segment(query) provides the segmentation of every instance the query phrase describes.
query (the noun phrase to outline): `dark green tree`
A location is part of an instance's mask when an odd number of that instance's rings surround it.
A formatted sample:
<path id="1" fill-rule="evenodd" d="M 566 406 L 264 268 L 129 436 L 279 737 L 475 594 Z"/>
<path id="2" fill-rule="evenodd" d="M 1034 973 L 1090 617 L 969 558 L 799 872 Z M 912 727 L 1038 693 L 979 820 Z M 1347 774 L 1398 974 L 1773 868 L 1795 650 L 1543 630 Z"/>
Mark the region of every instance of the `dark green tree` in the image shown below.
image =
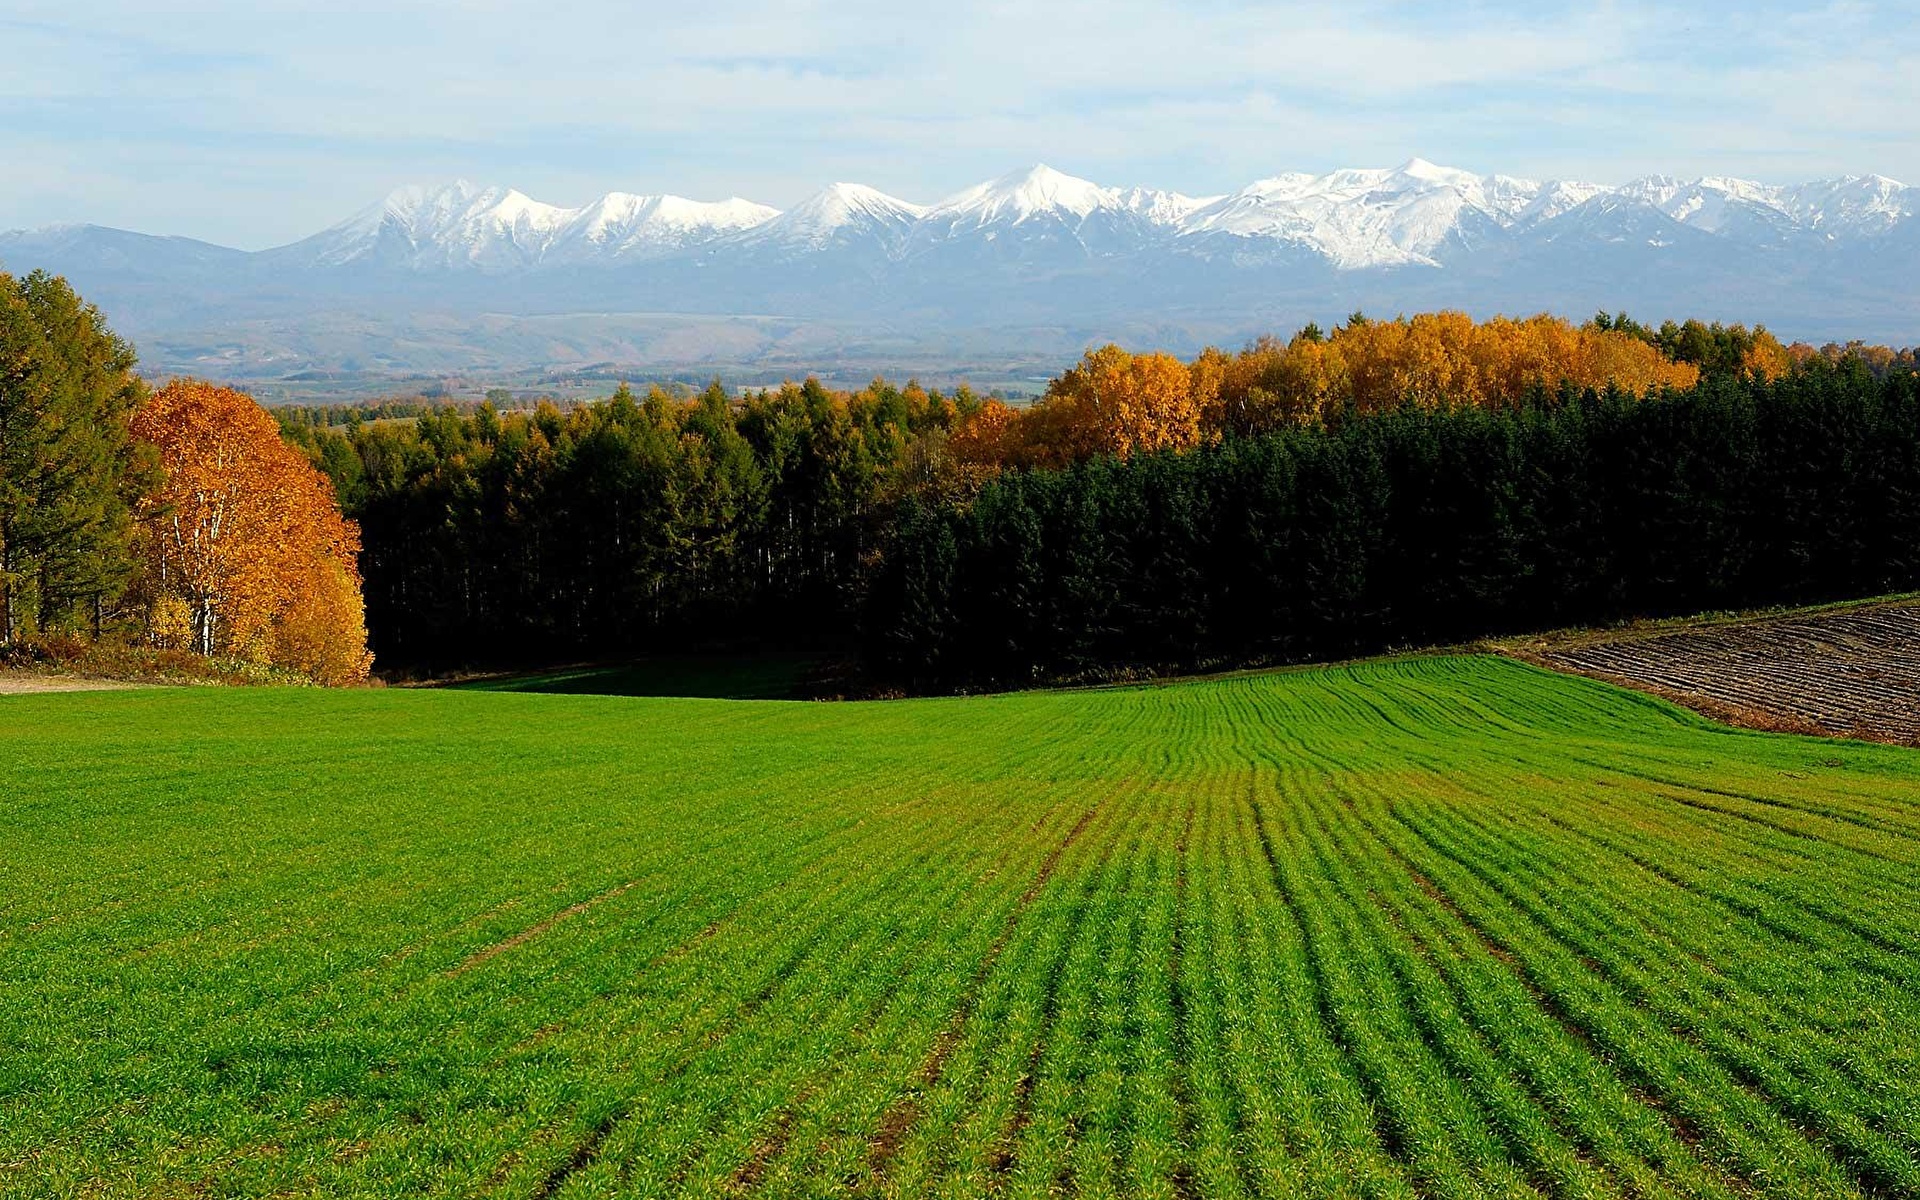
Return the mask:
<path id="1" fill-rule="evenodd" d="M 0 642 L 11 643 L 26 632 L 88 626 L 96 631 L 133 574 L 133 503 L 150 478 L 151 460 L 130 436 L 127 419 L 144 394 L 129 345 L 111 333 L 98 310 L 82 301 L 64 279 L 37 272 L 22 279 L 0 274 Z"/>

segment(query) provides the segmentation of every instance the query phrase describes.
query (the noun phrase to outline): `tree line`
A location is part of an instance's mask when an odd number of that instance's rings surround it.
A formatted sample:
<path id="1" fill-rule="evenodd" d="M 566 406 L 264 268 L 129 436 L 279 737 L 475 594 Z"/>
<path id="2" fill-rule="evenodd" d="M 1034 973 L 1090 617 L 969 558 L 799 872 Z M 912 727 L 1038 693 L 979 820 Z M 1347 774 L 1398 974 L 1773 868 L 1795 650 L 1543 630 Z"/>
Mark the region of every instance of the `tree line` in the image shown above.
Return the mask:
<path id="1" fill-rule="evenodd" d="M 1537 626 L 1870 591 L 1915 582 L 1913 354 L 1876 348 L 1783 346 L 1763 329 L 1600 316 L 1581 325 L 1548 316 L 1476 322 L 1456 312 L 1344 323 L 1186 360 L 1108 346 L 1091 350 L 1029 406 L 884 382 L 840 392 L 810 381 L 744 393 L 620 389 L 608 400 L 501 413 L 493 404 L 263 410 L 243 394 L 188 379 L 150 392 L 134 372 L 133 353 L 61 279 L 0 277 L 0 648 L 61 635 L 124 640 L 153 649 L 270 664 L 332 683 L 365 677 L 370 648 L 391 666 L 442 668 L 691 648 L 856 640 L 875 676 L 909 688 L 957 688 L 1332 655 Z"/>
<path id="2" fill-rule="evenodd" d="M 880 382 L 856 392 L 833 392 L 810 380 L 737 397 L 716 384 L 693 399 L 623 388 L 603 403 L 501 413 L 488 403 L 468 412 L 447 407 L 414 421 L 331 426 L 290 421 L 284 431 L 331 480 L 362 533 L 361 567 L 375 651 L 390 663 L 435 668 L 621 654 L 700 641 L 739 644 L 816 639 L 849 626 L 885 520 L 902 494 L 959 488 L 966 473 L 942 449 L 949 433 L 979 413 L 983 403 L 964 388 L 950 395 Z"/>
<path id="3" fill-rule="evenodd" d="M 606 402 L 500 413 L 493 405 L 442 406 L 408 421 L 282 413 L 283 434 L 326 474 L 364 538 L 360 562 L 375 650 L 389 665 L 436 668 L 620 655 L 703 644 L 790 645 L 856 634 L 875 672 L 915 687 L 972 686 L 1130 668 L 1301 657 L 1457 634 L 1473 613 L 1507 629 L 1771 591 L 1700 583 L 1699 563 L 1675 557 L 1644 568 L 1674 573 L 1672 595 L 1637 585 L 1605 599 L 1541 572 L 1591 561 L 1608 580 L 1633 527 L 1683 519 L 1637 489 L 1663 487 L 1659 455 L 1707 445 L 1711 419 L 1673 433 L 1631 424 L 1699 398 L 1780 381 L 1874 377 L 1862 357 L 1783 346 L 1762 328 L 1669 322 L 1655 329 L 1606 313 L 1582 325 L 1551 317 L 1484 321 L 1444 312 L 1384 322 L 1363 317 L 1185 361 L 1108 346 L 1092 350 L 1029 407 L 881 381 L 849 393 L 808 381 L 736 395 L 716 384 L 699 395 L 622 388 Z M 1240 523 L 1242 564 L 1304 558 L 1311 588 L 1227 586 L 1213 573 L 1221 522 Z M 1480 487 L 1532 488 L 1525 502 L 1505 497 L 1495 535 L 1448 557 L 1449 503 L 1477 519 Z M 1257 461 L 1294 482 L 1283 504 L 1264 475 L 1257 504 L 1211 474 Z M 1616 459 L 1649 437 L 1643 472 L 1613 475 L 1599 431 L 1620 426 Z M 1431 605 L 1383 600 L 1397 571 Z M 1273 602 L 1268 636 L 1230 632 Z M 1057 585 L 1114 606 L 1091 611 L 1049 591 Z"/>
<path id="4" fill-rule="evenodd" d="M 1094 457 L 1062 468 L 1001 472 L 965 504 L 907 501 L 876 573 L 865 613 L 868 659 L 879 676 L 907 689 L 940 690 L 1337 657 L 1535 629 L 1884 593 L 1920 587 L 1920 383 L 1910 371 L 1876 377 L 1858 361 L 1834 367 L 1820 360 L 1775 379 L 1738 371 L 1640 395 L 1619 387 L 1539 389 L 1512 407 L 1404 404 L 1176 452 Z"/>

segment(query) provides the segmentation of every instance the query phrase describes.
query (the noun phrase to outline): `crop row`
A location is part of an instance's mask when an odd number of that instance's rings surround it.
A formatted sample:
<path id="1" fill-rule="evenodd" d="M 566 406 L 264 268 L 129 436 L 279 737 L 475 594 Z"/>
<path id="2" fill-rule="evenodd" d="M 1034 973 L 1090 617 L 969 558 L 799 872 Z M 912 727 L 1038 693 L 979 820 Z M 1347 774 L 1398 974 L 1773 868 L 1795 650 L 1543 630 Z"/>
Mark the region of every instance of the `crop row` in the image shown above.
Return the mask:
<path id="1" fill-rule="evenodd" d="M 0 832 L 31 852 L 8 860 L 0 986 L 0 1191 L 25 1195 L 297 1192 L 323 1195 L 1036 1197 L 1853 1197 L 1920 1195 L 1920 764 L 1907 751 L 1718 730 L 1648 698 L 1495 660 L 1425 659 L 1176 687 L 865 706 L 739 705 L 525 697 L 90 698 L 40 746 L 0 719 L 9 753 L 42 755 L 54 797 L 10 793 Z"/>

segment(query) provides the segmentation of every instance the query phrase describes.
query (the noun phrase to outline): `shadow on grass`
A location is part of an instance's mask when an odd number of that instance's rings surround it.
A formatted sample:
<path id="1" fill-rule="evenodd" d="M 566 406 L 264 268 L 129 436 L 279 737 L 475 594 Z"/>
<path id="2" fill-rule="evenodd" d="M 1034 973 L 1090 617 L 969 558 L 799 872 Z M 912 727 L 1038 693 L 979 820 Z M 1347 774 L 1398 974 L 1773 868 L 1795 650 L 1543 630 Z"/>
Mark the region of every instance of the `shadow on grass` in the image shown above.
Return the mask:
<path id="1" fill-rule="evenodd" d="M 809 683 L 825 661 L 820 655 L 795 653 L 742 656 L 662 656 L 618 664 L 583 665 L 467 680 L 443 685 L 464 690 L 733 699 L 801 699 L 810 696 Z"/>

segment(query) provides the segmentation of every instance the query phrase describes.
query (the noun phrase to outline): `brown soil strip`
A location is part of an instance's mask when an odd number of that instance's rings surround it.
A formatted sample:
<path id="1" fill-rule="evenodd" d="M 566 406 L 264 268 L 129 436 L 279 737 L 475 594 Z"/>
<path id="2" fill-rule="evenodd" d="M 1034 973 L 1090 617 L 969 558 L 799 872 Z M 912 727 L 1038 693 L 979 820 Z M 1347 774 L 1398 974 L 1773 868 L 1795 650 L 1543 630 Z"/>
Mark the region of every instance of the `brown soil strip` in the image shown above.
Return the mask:
<path id="1" fill-rule="evenodd" d="M 154 685 L 122 681 L 18 672 L 0 672 L 0 696 L 72 692 L 130 690 Z"/>
<path id="2" fill-rule="evenodd" d="M 639 880 L 631 880 L 569 907 L 504 940 L 475 952 L 447 973 L 450 977 L 463 974 L 506 952 L 537 938 L 564 921 L 616 897 L 637 886 Z"/>
<path id="3" fill-rule="evenodd" d="M 939 1083 L 948 1059 L 957 1046 L 986 981 L 1022 917 L 1052 877 L 1062 856 L 1078 839 L 1102 807 L 1102 801 L 1087 809 L 1061 842 L 1045 857 L 1029 887 L 1020 895 L 996 939 L 982 959 L 947 1024 L 934 1041 L 915 1076 L 913 1085 L 888 1108 L 871 1143 L 869 1162 L 871 1177 L 876 1182 L 881 1181 L 921 1115 L 920 1100 Z"/>
<path id="4" fill-rule="evenodd" d="M 627 1114 L 627 1107 L 623 1105 L 607 1115 L 575 1149 L 570 1157 L 546 1175 L 532 1193 L 532 1200 L 545 1200 L 557 1193 L 570 1177 L 592 1163 L 598 1156 L 606 1140 Z"/>
<path id="5" fill-rule="evenodd" d="M 1863 739 L 1903 745 L 1920 745 L 1920 605 L 1909 600 L 1863 607 L 1692 626 L 1669 630 L 1570 635 L 1496 647 L 1511 657 L 1562 672 L 1585 676 L 1659 697 L 1726 724 L 1764 731 Z"/>
<path id="6" fill-rule="evenodd" d="M 795 1095 L 790 1104 L 779 1113 L 769 1131 L 756 1145 L 752 1153 L 730 1179 L 730 1193 L 735 1194 L 749 1194 L 758 1187 L 770 1166 L 786 1149 L 799 1108 L 804 1105 L 812 1093 L 810 1087 Z"/>
<path id="7" fill-rule="evenodd" d="M 1191 1158 L 1195 1137 L 1195 1121 L 1190 1081 L 1192 1054 L 1191 1020 L 1183 977 L 1184 957 L 1184 930 L 1189 918 L 1189 865 L 1191 836 L 1197 809 L 1197 800 L 1190 800 L 1176 846 L 1175 896 L 1172 934 L 1169 949 L 1169 982 L 1171 993 L 1175 1069 L 1171 1083 L 1179 1120 L 1183 1153 L 1173 1169 L 1172 1184 L 1176 1200 L 1196 1200 L 1198 1189 Z"/>

